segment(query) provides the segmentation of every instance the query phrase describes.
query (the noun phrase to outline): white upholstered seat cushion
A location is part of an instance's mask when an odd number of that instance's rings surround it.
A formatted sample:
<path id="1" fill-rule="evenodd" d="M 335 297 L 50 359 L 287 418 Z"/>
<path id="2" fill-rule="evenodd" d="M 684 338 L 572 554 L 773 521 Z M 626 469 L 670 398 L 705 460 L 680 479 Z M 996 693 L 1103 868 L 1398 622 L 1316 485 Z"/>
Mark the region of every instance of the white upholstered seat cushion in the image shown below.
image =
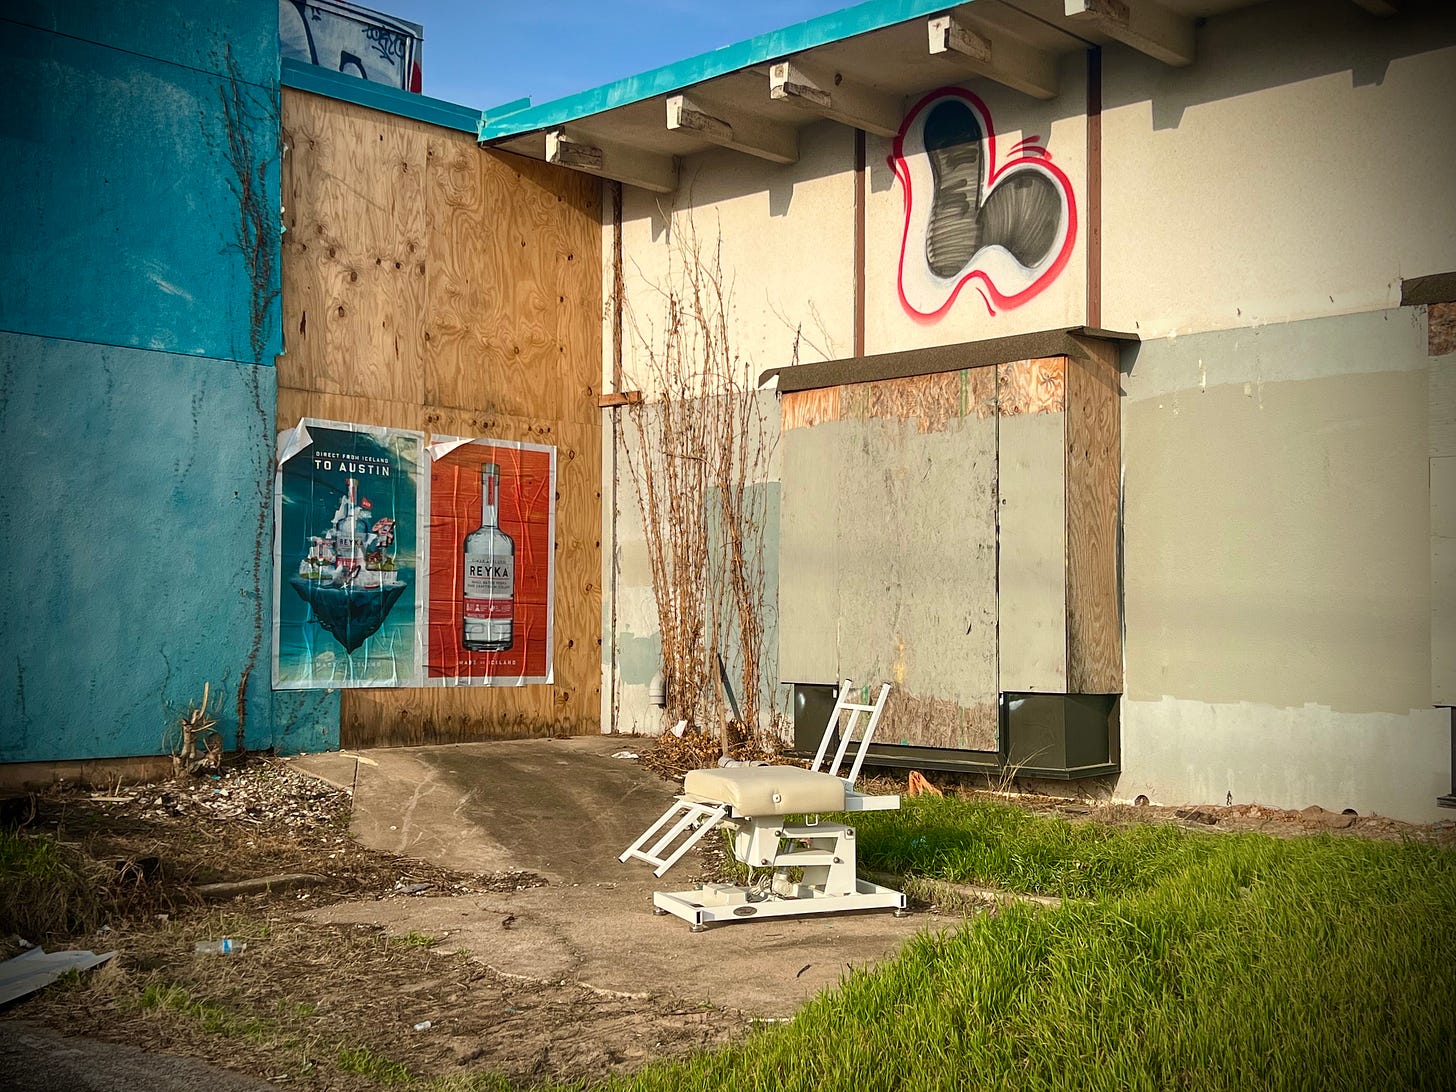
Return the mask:
<path id="1" fill-rule="evenodd" d="M 814 772 L 793 766 L 767 765 L 694 770 L 687 773 L 684 783 L 684 795 L 701 802 L 724 802 L 731 805 L 735 814 L 746 816 L 758 816 L 842 811 L 845 805 L 845 789 L 843 780 L 831 774 Z"/>

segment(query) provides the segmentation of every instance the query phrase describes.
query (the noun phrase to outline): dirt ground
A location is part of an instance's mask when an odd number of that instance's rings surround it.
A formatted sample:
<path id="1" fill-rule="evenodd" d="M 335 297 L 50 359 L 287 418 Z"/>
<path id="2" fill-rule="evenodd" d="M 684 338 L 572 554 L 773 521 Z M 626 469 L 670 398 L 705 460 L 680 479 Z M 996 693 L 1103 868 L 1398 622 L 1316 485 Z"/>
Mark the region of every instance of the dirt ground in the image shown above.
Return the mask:
<path id="1" fill-rule="evenodd" d="M 499 975 L 450 945 L 448 935 L 386 935 L 374 926 L 327 926 L 304 920 L 307 910 L 346 899 L 429 899 L 523 889 L 544 882 L 530 873 L 464 874 L 365 849 L 349 837 L 350 795 L 264 758 L 224 773 L 179 782 L 96 791 L 62 787 L 37 799 L 29 826 L 108 864 L 107 902 L 99 931 L 87 936 L 37 938 L 47 945 L 119 952 L 99 971 L 51 987 L 9 1006 L 2 1018 L 205 1061 L 282 1086 L 316 1089 L 373 1089 L 410 1078 L 498 1077 L 523 1086 L 544 1078 L 591 1080 L 731 1042 L 753 1032 L 754 1022 L 741 1012 Z M 1456 824 L 1421 827 L 1380 818 L 1240 805 L 1174 809 L 1001 793 L 1036 811 L 1116 822 L 1171 822 L 1202 829 L 1294 836 L 1315 832 L 1456 844 Z M 198 893 L 199 884 L 292 874 L 295 886 L 211 901 Z M 242 952 L 228 956 L 195 954 L 194 942 L 225 937 L 247 942 Z M 707 853 L 696 864 L 698 874 L 709 878 L 725 868 L 721 853 Z M 905 778 L 881 774 L 870 790 L 906 792 Z M 946 782 L 942 791 L 970 793 L 978 786 Z"/>

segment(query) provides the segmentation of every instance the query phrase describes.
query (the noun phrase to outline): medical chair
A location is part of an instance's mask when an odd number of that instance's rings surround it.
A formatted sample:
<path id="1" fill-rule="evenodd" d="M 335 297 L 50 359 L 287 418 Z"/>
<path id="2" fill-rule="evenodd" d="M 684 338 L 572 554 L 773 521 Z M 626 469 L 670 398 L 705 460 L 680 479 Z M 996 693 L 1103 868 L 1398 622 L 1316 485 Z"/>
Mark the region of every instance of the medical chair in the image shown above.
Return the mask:
<path id="1" fill-rule="evenodd" d="M 660 878 L 693 846 L 719 825 L 734 832 L 734 856 L 750 869 L 747 885 L 708 884 L 691 891 L 654 893 L 654 913 L 683 917 L 697 933 L 709 923 L 887 907 L 903 917 L 906 904 L 904 893 L 856 878 L 855 828 L 841 823 L 820 821 L 819 814 L 899 809 L 899 795 L 867 796 L 853 788 L 891 688 L 884 683 L 874 704 L 855 703 L 851 680 L 844 680 L 811 767 L 759 764 L 688 771 L 681 796 L 619 859 L 646 861 Z M 789 815 L 808 815 L 804 822 L 788 823 Z M 847 772 L 840 774 L 853 746 L 854 752 Z M 755 870 L 767 870 L 761 882 L 755 882 Z M 825 762 L 837 738 L 832 760 Z"/>

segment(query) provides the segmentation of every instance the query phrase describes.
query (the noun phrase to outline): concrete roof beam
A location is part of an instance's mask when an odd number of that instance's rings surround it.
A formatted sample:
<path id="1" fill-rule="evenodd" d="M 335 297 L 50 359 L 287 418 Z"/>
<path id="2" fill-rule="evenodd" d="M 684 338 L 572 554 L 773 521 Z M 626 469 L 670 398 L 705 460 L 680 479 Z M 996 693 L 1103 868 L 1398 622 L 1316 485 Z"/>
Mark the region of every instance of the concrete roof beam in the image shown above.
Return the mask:
<path id="1" fill-rule="evenodd" d="M 792 104 L 807 111 L 880 136 L 893 137 L 898 133 L 901 119 L 901 102 L 898 97 L 857 85 L 843 73 L 809 68 L 796 61 L 780 61 L 770 66 L 770 98 Z"/>
<path id="2" fill-rule="evenodd" d="M 1171 66 L 1186 66 L 1193 63 L 1195 53 L 1193 21 L 1170 10 L 1151 0 L 1065 0 L 1065 15 L 1070 23 L 1087 25 L 1104 35 Z"/>
<path id="3" fill-rule="evenodd" d="M 735 113 L 730 109 L 704 100 L 696 95 L 676 94 L 666 98 L 666 123 L 668 131 L 676 131 L 777 164 L 792 164 L 798 160 L 798 139 L 796 129 Z"/>
<path id="4" fill-rule="evenodd" d="M 558 165 L 636 186 L 657 193 L 671 193 L 677 189 L 677 164 L 674 158 L 650 153 L 629 145 L 600 139 L 578 131 L 561 127 L 546 132 L 546 161 Z"/>
<path id="5" fill-rule="evenodd" d="M 1008 34 L 985 31 L 953 15 L 943 15 L 927 21 L 929 55 L 943 58 L 966 74 L 988 79 L 1038 99 L 1049 100 L 1059 94 L 1055 61 L 1051 56 Z"/>

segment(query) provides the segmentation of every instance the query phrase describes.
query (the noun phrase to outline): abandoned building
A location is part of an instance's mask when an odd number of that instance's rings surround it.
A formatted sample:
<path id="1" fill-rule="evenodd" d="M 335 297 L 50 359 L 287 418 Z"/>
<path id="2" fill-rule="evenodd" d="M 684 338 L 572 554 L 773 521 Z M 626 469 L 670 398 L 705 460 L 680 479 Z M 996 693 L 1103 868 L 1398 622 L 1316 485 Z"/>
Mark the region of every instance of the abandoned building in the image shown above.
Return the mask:
<path id="1" fill-rule="evenodd" d="M 714 337 L 754 444 L 741 485 L 763 547 L 752 570 L 761 664 L 722 646 L 724 688 L 761 723 L 820 727 L 838 679 L 894 686 L 870 761 L 1089 785 L 1118 800 L 1318 805 L 1423 822 L 1451 816 L 1456 610 L 1456 16 L 1448 4 L 1373 0 L 875 0 L 554 102 L 462 107 L 280 55 L 277 11 L 247 0 L 186 12 L 171 5 L 31 5 L 4 19 L 14 102 L 4 129 L 7 276 L 0 297 L 6 583 L 0 759 L 10 780 L 141 768 L 208 683 L 226 745 L 291 751 L 669 728 L 653 516 L 640 503 L 644 448 L 663 418 L 721 393 L 672 385 L 671 302 L 708 287 Z M 312 436 L 299 426 L 411 438 L 414 476 L 475 452 L 458 479 L 461 533 L 499 522 L 512 539 L 516 582 L 465 619 L 513 610 L 541 656 L 503 681 L 439 657 L 460 647 L 459 534 L 440 530 L 441 497 L 391 514 L 355 491 L 318 501 L 330 527 L 282 537 L 281 470 Z M 400 630 L 381 674 L 374 631 L 332 644 L 314 586 L 324 573 L 398 590 Z M 540 452 L 538 517 L 493 498 L 522 452 Z M 302 634 L 301 674 L 289 676 L 278 655 L 295 621 Z M 385 457 L 350 455 L 376 478 Z"/>

